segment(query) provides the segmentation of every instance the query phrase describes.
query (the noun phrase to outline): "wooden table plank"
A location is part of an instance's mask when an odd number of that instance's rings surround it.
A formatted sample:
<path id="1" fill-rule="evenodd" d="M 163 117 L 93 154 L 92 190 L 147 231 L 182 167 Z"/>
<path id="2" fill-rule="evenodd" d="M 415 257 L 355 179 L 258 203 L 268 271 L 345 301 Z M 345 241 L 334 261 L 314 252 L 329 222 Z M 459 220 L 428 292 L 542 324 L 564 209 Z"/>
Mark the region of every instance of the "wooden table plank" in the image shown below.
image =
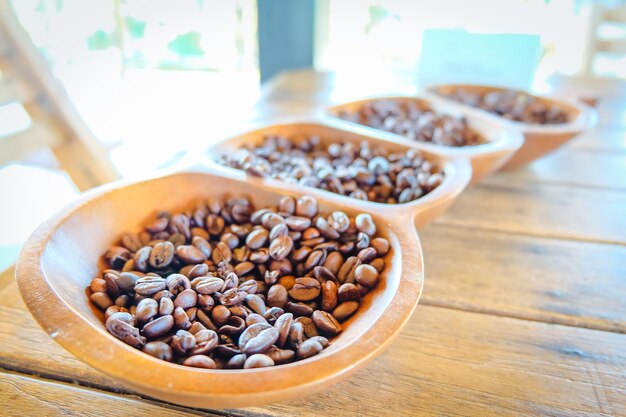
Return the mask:
<path id="1" fill-rule="evenodd" d="M 626 343 L 626 335 L 547 324 L 428 306 L 420 306 L 408 326 L 388 350 L 363 371 L 330 389 L 302 400 L 289 403 L 231 412 L 237 414 L 250 412 L 263 414 L 311 416 L 331 412 L 336 416 L 361 414 L 378 415 L 383 413 L 399 415 L 483 415 L 488 412 L 497 415 L 541 414 L 626 415 L 626 351 L 622 348 Z M 2 292 L 0 311 L 0 366 L 26 373 L 40 374 L 116 391 L 118 386 L 95 370 L 74 359 L 39 329 L 31 317 L 17 301 L 6 307 L 4 301 L 13 289 L 11 285 Z"/>
<path id="2" fill-rule="evenodd" d="M 438 224 L 451 225 L 483 230 L 494 230 L 534 236 L 559 238 L 617 244 L 626 244 L 626 217 L 623 212 L 626 205 L 626 193 L 622 191 L 601 190 L 545 184 L 484 184 L 466 190 L 446 213 L 434 222 Z"/>
<path id="3" fill-rule="evenodd" d="M 485 313 L 626 333 L 626 261 L 626 246 L 579 242 L 523 236 L 491 231 L 482 231 L 439 225 L 430 225 L 420 232 L 424 252 L 426 276 L 422 303 Z"/>
<path id="4" fill-rule="evenodd" d="M 49 381 L 40 378 L 12 373 L 0 372 L 0 401 L 2 408 L 0 414 L 8 416 L 25 416 L 34 415 L 50 417 L 55 416 L 143 416 L 147 417 L 162 416 L 166 417 L 199 415 L 195 410 L 189 410 L 175 406 L 143 399 L 136 396 L 117 395 L 68 384 Z M 206 412 L 202 415 L 211 415 Z"/>

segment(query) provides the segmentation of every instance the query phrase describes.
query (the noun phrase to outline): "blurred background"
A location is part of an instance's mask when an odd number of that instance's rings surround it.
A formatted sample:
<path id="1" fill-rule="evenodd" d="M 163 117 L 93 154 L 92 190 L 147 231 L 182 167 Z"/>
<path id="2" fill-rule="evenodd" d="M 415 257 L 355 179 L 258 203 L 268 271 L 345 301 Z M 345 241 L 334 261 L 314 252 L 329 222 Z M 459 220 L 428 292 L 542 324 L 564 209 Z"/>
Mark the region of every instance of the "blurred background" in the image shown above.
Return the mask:
<path id="1" fill-rule="evenodd" d="M 263 103 L 270 99 L 280 102 L 281 96 L 267 86 L 283 82 L 284 71 L 315 69 L 332 79 L 333 90 L 302 93 L 324 95 L 321 101 L 339 101 L 379 93 L 413 93 L 429 83 L 456 81 L 491 83 L 547 92 L 555 77 L 626 78 L 626 8 L 623 1 L 559 0 L 441 0 L 436 2 L 400 0 L 257 0 L 210 1 L 206 0 L 3 0 L 0 30 L 0 189 L 2 193 L 0 248 L 0 270 L 13 262 L 21 245 L 33 228 L 78 192 L 114 178 L 139 176 L 178 163 L 188 149 L 197 149 L 226 134 L 277 115 Z M 296 115 L 300 108 L 286 104 L 282 111 Z"/>

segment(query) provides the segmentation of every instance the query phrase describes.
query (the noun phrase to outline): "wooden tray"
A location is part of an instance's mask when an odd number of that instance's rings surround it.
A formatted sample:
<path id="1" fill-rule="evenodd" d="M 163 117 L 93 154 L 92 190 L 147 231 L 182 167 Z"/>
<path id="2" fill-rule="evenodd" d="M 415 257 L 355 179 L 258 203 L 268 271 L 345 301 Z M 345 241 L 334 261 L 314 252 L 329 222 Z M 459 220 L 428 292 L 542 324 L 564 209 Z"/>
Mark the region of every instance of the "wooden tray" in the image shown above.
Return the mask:
<path id="1" fill-rule="evenodd" d="M 584 131 L 593 128 L 597 122 L 597 115 L 595 110 L 580 102 L 560 100 L 533 95 L 521 90 L 515 90 L 527 94 L 548 105 L 556 105 L 564 109 L 570 121 L 565 123 L 544 125 L 523 123 L 509 120 L 487 111 L 458 102 L 445 96 L 460 88 L 470 92 L 483 94 L 494 91 L 503 91 L 512 89 L 483 85 L 455 84 L 446 84 L 429 87 L 427 91 L 446 101 L 467 108 L 467 110 L 498 121 L 511 130 L 520 131 L 524 137 L 524 144 L 501 169 L 507 170 L 514 169 L 525 165 L 553 151 Z"/>
<path id="2" fill-rule="evenodd" d="M 497 121 L 468 110 L 463 107 L 435 97 L 431 98 L 422 98 L 411 96 L 379 96 L 333 106 L 327 109 L 325 114 L 328 119 L 326 122 L 343 129 L 399 143 L 429 152 L 436 153 L 448 159 L 468 159 L 472 166 L 473 175 L 471 183 L 476 184 L 487 175 L 496 171 L 504 165 L 523 144 L 522 135 L 514 129 L 508 129 Z M 438 113 L 448 114 L 453 116 L 466 118 L 470 127 L 481 134 L 487 142 L 479 145 L 460 147 L 455 147 L 439 145 L 407 139 L 404 136 L 344 120 L 338 117 L 338 113 L 342 111 L 355 112 L 365 104 L 380 100 L 389 100 L 414 103 L 421 109 L 431 109 Z"/>

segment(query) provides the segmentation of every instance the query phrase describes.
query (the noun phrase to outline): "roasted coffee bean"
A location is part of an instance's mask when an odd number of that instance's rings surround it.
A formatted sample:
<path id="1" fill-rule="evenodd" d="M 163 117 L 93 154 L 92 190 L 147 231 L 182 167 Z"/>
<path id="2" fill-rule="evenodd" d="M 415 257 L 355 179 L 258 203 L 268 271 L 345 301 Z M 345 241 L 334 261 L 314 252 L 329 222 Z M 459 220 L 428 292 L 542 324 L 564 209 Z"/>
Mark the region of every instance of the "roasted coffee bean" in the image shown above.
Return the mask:
<path id="1" fill-rule="evenodd" d="M 324 263 L 325 259 L 325 253 L 320 250 L 316 250 L 312 252 L 311 253 L 307 258 L 304 265 L 305 270 L 309 270 L 312 269 L 317 266 Z"/>
<path id="2" fill-rule="evenodd" d="M 256 250 L 250 254 L 249 260 L 257 264 L 262 264 L 266 262 L 270 259 L 269 249 L 267 248 L 261 248 L 257 250 Z"/>
<path id="3" fill-rule="evenodd" d="M 303 328 L 304 335 L 308 338 L 315 337 L 313 336 L 318 336 L 319 334 L 318 330 L 313 321 L 310 317 L 306 317 L 302 316 L 303 317 L 299 317 L 294 321 L 301 323 Z"/>
<path id="4" fill-rule="evenodd" d="M 332 281 L 330 280 L 325 282 L 322 288 L 322 308 L 324 311 L 331 312 L 337 306 L 338 292 L 337 285 Z"/>
<path id="5" fill-rule="evenodd" d="M 246 324 L 249 326 L 256 323 L 263 323 L 268 324 L 267 320 L 261 315 L 256 313 L 251 313 L 253 314 L 249 314 L 246 318 Z"/>
<path id="6" fill-rule="evenodd" d="M 152 247 L 146 246 L 137 251 L 135 254 L 134 259 L 135 268 L 139 271 L 146 272 L 149 266 L 149 261 L 152 251 Z"/>
<path id="7" fill-rule="evenodd" d="M 357 283 L 368 288 L 372 288 L 377 284 L 378 280 L 378 272 L 375 268 L 370 265 L 360 265 L 355 269 L 355 273 L 354 275 Z"/>
<path id="8" fill-rule="evenodd" d="M 127 261 L 131 258 L 131 254 L 129 250 L 123 247 L 115 246 L 107 251 L 104 256 L 105 259 L 110 266 L 115 269 L 121 269 Z"/>
<path id="9" fill-rule="evenodd" d="M 373 236 L 376 232 L 376 226 L 369 214 L 362 213 L 357 215 L 355 219 L 355 223 L 357 228 L 360 232 L 364 233 L 369 236 Z"/>
<path id="10" fill-rule="evenodd" d="M 235 336 L 241 333 L 246 327 L 246 323 L 243 318 L 236 316 L 231 316 L 226 323 L 226 324 L 219 328 L 218 333 L 223 334 L 232 335 L 230 336 Z"/>
<path id="11" fill-rule="evenodd" d="M 102 292 L 100 293 L 106 293 L 107 291 L 107 285 L 105 280 L 101 278 L 95 278 L 91 281 L 90 286 L 92 293 Z"/>
<path id="12" fill-rule="evenodd" d="M 278 284 L 282 285 L 285 289 L 290 290 L 295 284 L 295 277 L 291 275 L 286 275 L 279 278 Z"/>
<path id="13" fill-rule="evenodd" d="M 218 305 L 211 311 L 211 316 L 213 321 L 218 327 L 223 325 L 227 323 L 232 314 L 230 310 L 226 306 L 222 305 Z"/>
<path id="14" fill-rule="evenodd" d="M 312 250 L 310 247 L 304 246 L 302 247 L 301 247 L 297 250 L 293 252 L 292 257 L 293 261 L 296 262 L 301 262 L 307 259 L 310 254 L 311 254 Z"/>
<path id="15" fill-rule="evenodd" d="M 107 308 L 105 312 L 105 320 L 109 318 L 112 315 L 119 312 L 129 312 L 129 310 L 124 307 L 123 307 L 116 305 L 112 305 Z"/>
<path id="16" fill-rule="evenodd" d="M 255 264 L 251 262 L 247 261 L 245 261 L 235 266 L 234 271 L 238 276 L 242 276 L 247 274 L 251 272 L 255 267 Z"/>
<path id="17" fill-rule="evenodd" d="M 325 238 L 332 239 L 337 239 L 340 237 L 340 233 L 335 229 L 329 225 L 328 221 L 321 216 L 318 216 L 315 224 L 317 229 Z"/>
<path id="18" fill-rule="evenodd" d="M 294 214 L 296 210 L 296 202 L 294 198 L 289 196 L 285 196 L 280 199 L 278 207 L 280 212 L 283 213 L 290 214 Z"/>
<path id="19" fill-rule="evenodd" d="M 329 270 L 333 275 L 337 276 L 338 272 L 344 261 L 341 253 L 337 252 L 330 252 L 327 256 L 323 266 Z"/>
<path id="20" fill-rule="evenodd" d="M 297 349 L 296 354 L 299 359 L 305 359 L 314 356 L 318 354 L 323 350 L 323 346 L 315 339 L 309 339 L 300 344 Z"/>
<path id="21" fill-rule="evenodd" d="M 338 280 L 342 283 L 346 283 L 346 282 L 350 283 L 354 282 L 354 274 L 355 270 L 361 263 L 360 259 L 356 257 L 352 256 L 353 257 L 349 257 L 341 267 L 337 275 Z"/>
<path id="22" fill-rule="evenodd" d="M 258 368 L 274 366 L 274 361 L 268 356 L 261 354 L 253 354 L 245 360 L 243 368 L 246 369 Z"/>
<path id="23" fill-rule="evenodd" d="M 167 241 L 168 242 L 160 242 L 154 245 L 150 254 L 149 261 L 150 266 L 156 269 L 160 269 L 165 268 L 170 265 L 173 259 L 174 255 L 175 248 L 172 243 Z"/>
<path id="24" fill-rule="evenodd" d="M 191 349 L 190 354 L 193 355 L 205 355 L 210 353 L 218 344 L 219 340 L 219 336 L 215 331 L 211 330 L 202 330 L 193 335 L 195 336 L 196 342 L 195 346 Z"/>
<path id="25" fill-rule="evenodd" d="M 279 336 L 279 332 L 269 324 L 258 323 L 250 326 L 242 333 L 239 339 L 239 348 L 248 355 L 259 353 L 266 351 L 269 347 L 275 343 Z"/>
<path id="26" fill-rule="evenodd" d="M 216 369 L 216 364 L 214 360 L 208 356 L 199 354 L 196 354 L 185 359 L 182 363 L 182 365 L 198 368 L 211 369 Z"/>
<path id="27" fill-rule="evenodd" d="M 371 247 L 369 247 L 359 251 L 358 255 L 357 253 L 357 258 L 363 263 L 368 263 L 372 261 L 377 255 L 377 253 L 375 249 Z"/>
<path id="28" fill-rule="evenodd" d="M 178 307 L 174 309 L 172 316 L 162 316 L 165 317 L 173 317 L 174 322 L 177 329 L 188 330 L 192 327 L 191 321 L 185 311 L 182 307 Z"/>
<path id="29" fill-rule="evenodd" d="M 288 292 L 290 297 L 298 301 L 309 301 L 314 299 L 318 297 L 320 293 L 321 289 L 320 283 L 316 279 L 308 277 L 303 277 L 295 279 L 295 285 Z"/>
<path id="30" fill-rule="evenodd" d="M 197 301 L 197 294 L 194 290 L 190 289 L 185 289 L 177 295 L 174 301 L 174 306 L 184 308 L 182 309 L 187 309 L 195 306 Z"/>
<path id="31" fill-rule="evenodd" d="M 205 276 L 196 278 L 191 282 L 191 288 L 195 290 L 199 294 L 203 294 L 207 295 L 215 293 L 222 290 L 224 286 L 224 281 L 220 278 L 213 276 Z"/>
<path id="32" fill-rule="evenodd" d="M 288 300 L 288 293 L 284 286 L 280 284 L 275 284 L 269 288 L 267 295 L 267 304 L 271 307 L 275 307 L 284 308 Z"/>
<path id="33" fill-rule="evenodd" d="M 313 313 L 313 309 L 305 304 L 301 303 L 297 303 L 287 302 L 285 309 L 292 314 L 297 317 L 302 316 L 310 317 Z"/>
<path id="34" fill-rule="evenodd" d="M 268 309 L 267 309 L 263 315 L 263 316 L 269 323 L 273 323 L 276 320 L 283 314 L 284 314 L 284 310 L 280 308 L 276 307 L 272 307 Z"/>
<path id="35" fill-rule="evenodd" d="M 199 310 L 197 313 L 197 318 L 206 328 L 210 330 L 217 331 L 218 329 L 216 325 L 213 322 L 209 315 L 203 310 Z"/>
<path id="36" fill-rule="evenodd" d="M 146 343 L 142 350 L 146 353 L 156 358 L 167 361 L 172 361 L 173 355 L 172 348 L 166 343 L 159 341 L 154 341 Z"/>
<path id="37" fill-rule="evenodd" d="M 262 216 L 262 225 L 267 229 L 265 230 L 270 230 L 274 227 L 279 224 L 283 224 L 285 223 L 285 219 L 283 217 L 276 213 L 272 212 L 269 212 Z"/>
<path id="38" fill-rule="evenodd" d="M 276 238 L 272 241 L 269 247 L 269 254 L 273 259 L 278 260 L 282 260 L 286 258 L 293 249 L 293 241 L 291 237 L 284 235 Z"/>
<path id="39" fill-rule="evenodd" d="M 191 245 L 181 245 L 176 248 L 176 255 L 178 259 L 182 262 L 186 264 L 196 264 L 205 261 L 207 258 L 201 250 L 195 246 Z"/>
<path id="40" fill-rule="evenodd" d="M 223 218 L 215 214 L 211 214 L 207 216 L 205 225 L 208 232 L 212 235 L 218 235 L 224 230 L 225 222 Z"/>
<path id="41" fill-rule="evenodd" d="M 248 294 L 245 298 L 245 302 L 250 309 L 256 313 L 261 315 L 265 314 L 266 310 L 266 306 L 264 301 L 259 295 L 253 294 Z"/>
<path id="42" fill-rule="evenodd" d="M 174 311 L 175 307 L 173 302 L 170 298 L 166 297 L 161 297 L 159 301 L 159 308 L 158 313 L 162 316 L 167 315 L 171 315 Z"/>
<path id="43" fill-rule="evenodd" d="M 106 321 L 106 329 L 114 336 L 124 342 L 136 348 L 141 348 L 146 342 L 146 338 L 140 335 L 139 329 L 134 326 L 134 317 L 129 313 L 119 312 L 111 315 Z"/>
<path id="44" fill-rule="evenodd" d="M 127 294 L 123 294 L 118 297 L 114 300 L 114 304 L 117 306 L 123 307 L 127 307 L 131 305 L 132 301 L 131 297 Z"/>
<path id="45" fill-rule="evenodd" d="M 131 272 L 121 272 L 115 280 L 118 288 L 123 292 L 129 292 L 133 290 L 136 284 L 140 277 L 136 274 Z"/>
<path id="46" fill-rule="evenodd" d="M 246 246 L 253 250 L 259 249 L 259 248 L 263 247 L 269 236 L 269 232 L 266 229 L 262 228 L 254 230 L 247 236 L 246 241 Z"/>
<path id="47" fill-rule="evenodd" d="M 151 319 L 157 316 L 159 312 L 159 304 L 154 300 L 150 298 L 147 298 L 140 301 L 137 305 L 135 313 L 135 317 L 138 321 L 143 322 L 147 322 Z"/>
<path id="48" fill-rule="evenodd" d="M 317 310 L 313 312 L 312 318 L 315 324 L 319 330 L 323 333 L 331 336 L 335 336 L 342 331 L 341 326 L 337 320 L 329 313 L 321 310 Z"/>
<path id="49" fill-rule="evenodd" d="M 144 336 L 154 339 L 162 336 L 166 334 L 174 325 L 174 318 L 169 315 L 158 318 L 148 323 L 142 328 L 142 332 Z"/>
<path id="50" fill-rule="evenodd" d="M 353 314 L 359 307 L 359 301 L 347 301 L 340 304 L 332 311 L 332 315 L 340 322 L 345 320 Z"/>
<path id="51" fill-rule="evenodd" d="M 318 208 L 317 200 L 312 197 L 304 196 L 297 199 L 295 213 L 298 216 L 309 218 L 313 218 L 317 214 Z"/>
<path id="52" fill-rule="evenodd" d="M 241 291 L 243 291 L 249 294 L 255 294 L 257 291 L 258 286 L 256 281 L 254 279 L 250 279 L 240 284 L 238 288 Z"/>
<path id="53" fill-rule="evenodd" d="M 294 321 L 291 326 L 289 332 L 287 340 L 287 345 L 296 350 L 298 346 L 305 340 L 304 335 L 304 328 L 301 322 Z"/>
<path id="54" fill-rule="evenodd" d="M 162 290 L 166 289 L 166 281 L 164 278 L 151 276 L 145 276 L 137 280 L 134 289 L 135 293 L 145 296 L 149 296 L 153 295 Z"/>
<path id="55" fill-rule="evenodd" d="M 170 274 L 166 279 L 166 284 L 167 288 L 172 294 L 176 295 L 182 291 L 192 288 L 189 279 L 185 275 L 181 274 Z"/>
<path id="56" fill-rule="evenodd" d="M 218 242 L 212 252 L 212 259 L 214 263 L 219 264 L 220 262 L 224 262 L 229 263 L 232 258 L 232 253 L 230 249 L 226 244 L 222 242 Z"/>
<path id="57" fill-rule="evenodd" d="M 291 326 L 293 322 L 293 314 L 289 313 L 285 313 L 278 317 L 274 325 L 274 326 L 279 333 L 279 336 L 276 342 L 276 346 L 282 347 L 285 345 Z"/>
<path id="58" fill-rule="evenodd" d="M 271 358 L 275 364 L 282 364 L 287 363 L 294 359 L 296 353 L 292 350 L 286 349 L 281 349 L 275 346 L 271 346 L 264 354 Z"/>
<path id="59" fill-rule="evenodd" d="M 338 301 L 341 303 L 348 301 L 360 300 L 361 296 L 360 292 L 356 285 L 349 283 L 344 283 L 339 287 L 338 292 Z"/>
<path id="60" fill-rule="evenodd" d="M 189 351 L 195 347 L 196 343 L 196 339 L 193 334 L 187 331 L 183 330 L 178 330 L 174 336 L 172 337 L 171 344 L 172 349 L 178 354 L 182 355 L 186 355 Z"/>
<path id="61" fill-rule="evenodd" d="M 387 254 L 390 248 L 389 242 L 386 239 L 378 237 L 371 240 L 371 247 L 373 247 L 376 251 L 378 256 L 383 256 Z"/>
<path id="62" fill-rule="evenodd" d="M 236 288 L 231 288 L 222 294 L 219 298 L 220 303 L 226 306 L 231 306 L 242 303 L 246 299 L 247 293 Z"/>
<path id="63" fill-rule="evenodd" d="M 247 358 L 247 355 L 245 354 L 240 353 L 233 356 L 228 360 L 225 366 L 228 369 L 239 369 L 243 368 Z"/>
<path id="64" fill-rule="evenodd" d="M 98 292 L 91 294 L 90 298 L 93 303 L 101 310 L 104 311 L 113 305 L 113 302 L 107 293 L 103 292 Z"/>
<path id="65" fill-rule="evenodd" d="M 177 248 L 182 245 L 184 245 L 186 241 L 186 237 L 182 234 L 180 233 L 173 233 L 167 240 L 173 244 L 175 248 Z"/>
<path id="66" fill-rule="evenodd" d="M 370 262 L 370 265 L 376 269 L 379 273 L 379 274 L 384 270 L 385 266 L 385 262 L 383 258 L 377 258 Z"/>
<path id="67" fill-rule="evenodd" d="M 140 239 L 137 234 L 131 233 L 123 233 L 121 240 L 122 245 L 130 251 L 133 252 L 137 252 L 143 245 Z"/>

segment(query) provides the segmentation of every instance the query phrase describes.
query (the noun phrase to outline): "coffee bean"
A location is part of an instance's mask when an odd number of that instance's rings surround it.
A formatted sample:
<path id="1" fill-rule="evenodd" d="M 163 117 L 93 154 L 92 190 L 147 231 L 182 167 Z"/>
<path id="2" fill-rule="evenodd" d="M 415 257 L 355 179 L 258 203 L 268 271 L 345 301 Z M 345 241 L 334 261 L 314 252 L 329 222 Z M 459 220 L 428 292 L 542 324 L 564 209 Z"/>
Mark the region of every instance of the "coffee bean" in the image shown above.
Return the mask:
<path id="1" fill-rule="evenodd" d="M 172 315 L 176 329 L 188 330 L 192 327 L 191 321 L 185 311 L 182 307 L 176 307 Z M 169 317 L 168 315 L 163 317 Z"/>
<path id="2" fill-rule="evenodd" d="M 279 316 L 274 325 L 274 326 L 279 333 L 279 336 L 276 342 L 276 346 L 282 347 L 284 346 L 288 336 L 291 326 L 293 322 L 293 314 L 289 313 L 286 313 Z"/>
<path id="3" fill-rule="evenodd" d="M 186 289 L 179 293 L 174 301 L 174 306 L 184 308 L 182 309 L 187 309 L 195 306 L 197 301 L 197 294 L 194 290 L 190 289 Z"/>
<path id="4" fill-rule="evenodd" d="M 271 307 L 275 307 L 284 308 L 288 300 L 288 293 L 286 289 L 283 285 L 279 284 L 275 284 L 269 288 L 267 295 L 267 304 Z"/>
<path id="5" fill-rule="evenodd" d="M 279 336 L 279 332 L 273 327 L 268 324 L 259 323 L 249 326 L 241 335 L 239 341 L 239 348 L 245 353 L 249 355 L 263 352 L 276 342 Z"/>
<path id="6" fill-rule="evenodd" d="M 115 269 L 121 269 L 127 261 L 131 258 L 131 254 L 129 250 L 123 247 L 115 246 L 107 251 L 104 256 L 105 259 L 110 266 Z"/>
<path id="7" fill-rule="evenodd" d="M 299 359 L 305 359 L 316 355 L 320 353 L 323 349 L 323 347 L 317 340 L 309 339 L 300 344 L 297 349 L 296 354 Z"/>
<path id="8" fill-rule="evenodd" d="M 354 314 L 359 307 L 359 301 L 347 301 L 340 304 L 332 311 L 332 315 L 340 322 L 345 320 L 353 314 Z"/>
<path id="9" fill-rule="evenodd" d="M 211 330 L 201 330 L 194 335 L 196 342 L 195 346 L 191 350 L 191 355 L 205 355 L 211 352 L 218 344 L 219 340 L 219 336 L 215 331 Z"/>
<path id="10" fill-rule="evenodd" d="M 146 353 L 156 358 L 167 361 L 172 361 L 173 355 L 172 348 L 166 343 L 159 341 L 154 341 L 146 343 L 142 350 Z"/>
<path id="11" fill-rule="evenodd" d="M 218 242 L 213 251 L 212 252 L 212 259 L 214 263 L 218 264 L 221 262 L 230 262 L 232 258 L 232 253 L 230 249 L 226 244 L 222 242 Z"/>
<path id="12" fill-rule="evenodd" d="M 148 269 L 149 263 L 149 259 L 153 248 L 149 246 L 145 246 L 137 251 L 135 254 L 134 259 L 135 268 L 139 271 L 146 272 Z"/>
<path id="13" fill-rule="evenodd" d="M 148 323 L 143 327 L 142 332 L 144 336 L 151 338 L 157 338 L 162 336 L 166 334 L 174 325 L 174 318 L 168 315 L 160 317 Z"/>
<path id="14" fill-rule="evenodd" d="M 90 296 L 91 301 L 101 310 L 103 311 L 113 305 L 113 302 L 106 292 L 98 292 L 94 293 Z"/>
<path id="15" fill-rule="evenodd" d="M 214 369 L 217 367 L 215 361 L 211 358 L 209 356 L 197 354 L 189 357 L 185 359 L 182 363 L 182 365 L 187 366 L 198 368 L 210 369 Z"/>
<path id="16" fill-rule="evenodd" d="M 112 315 L 119 312 L 129 312 L 129 310 L 124 307 L 122 307 L 117 305 L 113 305 L 108 307 L 105 311 L 105 320 L 109 318 Z"/>
<path id="17" fill-rule="evenodd" d="M 269 236 L 269 232 L 266 229 L 263 228 L 254 230 L 247 236 L 246 241 L 246 246 L 253 250 L 261 248 L 267 240 Z"/>
<path id="18" fill-rule="evenodd" d="M 139 321 L 143 322 L 147 322 L 154 317 L 156 317 L 159 312 L 159 304 L 154 299 L 147 298 L 140 301 L 137 305 L 135 314 L 135 318 Z"/>
<path id="19" fill-rule="evenodd" d="M 304 277 L 295 279 L 295 284 L 292 289 L 288 292 L 290 297 L 298 301 L 307 301 L 312 300 L 318 297 L 320 293 L 321 289 L 320 283 L 316 279 L 307 277 Z"/>
<path id="20" fill-rule="evenodd" d="M 274 361 L 268 356 L 261 354 L 253 354 L 245 360 L 243 368 L 245 369 L 249 369 L 267 367 L 274 366 Z"/>
<path id="21" fill-rule="evenodd" d="M 182 274 L 170 274 L 166 279 L 166 284 L 167 288 L 172 294 L 176 295 L 185 290 L 191 288 L 191 285 L 188 278 Z"/>
<path id="22" fill-rule="evenodd" d="M 137 252 L 143 245 L 140 239 L 137 234 L 131 233 L 123 233 L 121 240 L 122 245 L 130 251 L 133 252 Z"/>
<path id="23" fill-rule="evenodd" d="M 140 277 L 132 272 L 121 272 L 115 281 L 119 289 L 124 292 L 129 292 L 133 290 L 136 284 Z"/>
<path id="24" fill-rule="evenodd" d="M 355 270 L 361 263 L 360 259 L 356 257 L 352 256 L 353 257 L 349 257 L 341 267 L 337 275 L 338 280 L 342 283 L 349 283 L 354 282 L 354 274 Z"/>
<path id="25" fill-rule="evenodd" d="M 292 350 L 286 349 L 281 349 L 275 346 L 271 346 L 264 354 L 271 358 L 275 364 L 282 364 L 287 363 L 294 359 L 296 353 Z"/>
<path id="26" fill-rule="evenodd" d="M 214 323 L 218 326 L 224 325 L 228 321 L 232 314 L 230 310 L 226 306 L 222 305 L 218 305 L 211 311 L 211 316 Z"/>
<path id="27" fill-rule="evenodd" d="M 331 336 L 335 336 L 342 331 L 341 326 L 337 320 L 329 313 L 321 310 L 317 310 L 313 312 L 312 318 L 315 324 L 319 330 L 323 333 Z"/>
<path id="28" fill-rule="evenodd" d="M 258 314 L 263 315 L 266 311 L 266 307 L 265 303 L 261 297 L 255 294 L 248 294 L 245 298 L 246 303 L 251 310 Z"/>
<path id="29" fill-rule="evenodd" d="M 318 208 L 317 201 L 313 197 L 307 196 L 299 197 L 296 204 L 295 215 L 309 218 L 313 218 L 317 214 Z"/>
<path id="30" fill-rule="evenodd" d="M 291 237 L 283 235 L 278 237 L 271 242 L 269 249 L 269 254 L 273 259 L 278 260 L 282 260 L 286 258 L 292 250 L 293 246 L 293 242 Z"/>
<path id="31" fill-rule="evenodd" d="M 189 245 L 181 245 L 176 248 L 176 255 L 178 259 L 182 262 L 186 264 L 196 264 L 205 261 L 207 258 L 201 250 L 195 246 Z"/>
<path id="32" fill-rule="evenodd" d="M 325 282 L 322 288 L 322 309 L 329 312 L 333 310 L 337 304 L 338 293 L 337 286 L 334 282 L 329 280 Z"/>
<path id="33" fill-rule="evenodd" d="M 318 336 L 319 334 L 318 330 L 313 321 L 310 317 L 305 317 L 303 316 L 298 318 L 294 320 L 302 324 L 304 335 L 308 338 L 315 337 L 313 336 Z"/>
<path id="34" fill-rule="evenodd" d="M 203 294 L 207 295 L 212 294 L 216 292 L 221 291 L 224 285 L 224 281 L 220 278 L 213 276 L 205 276 L 196 278 L 191 282 L 191 287 L 199 294 Z"/>
<path id="35" fill-rule="evenodd" d="M 95 278 L 91 281 L 90 286 L 92 293 L 97 293 L 99 292 L 104 293 L 108 292 L 107 291 L 107 285 L 105 280 L 101 278 Z"/>
<path id="36" fill-rule="evenodd" d="M 159 302 L 159 307 L 158 314 L 162 316 L 167 315 L 173 314 L 175 307 L 173 302 L 170 298 L 166 297 L 162 297 Z"/>
<path id="37" fill-rule="evenodd" d="M 358 255 L 357 253 L 357 258 L 363 263 L 367 263 L 372 261 L 377 255 L 377 253 L 375 249 L 371 247 L 369 247 L 359 251 Z"/>
<path id="38" fill-rule="evenodd" d="M 378 237 L 371 240 L 371 247 L 373 247 L 376 251 L 378 256 L 383 256 L 387 254 L 389 250 L 390 246 L 388 241 L 386 239 Z"/>
<path id="39" fill-rule="evenodd" d="M 280 212 L 288 214 L 294 214 L 296 209 L 296 202 L 294 198 L 289 196 L 285 196 L 280 199 L 278 207 Z"/>
<path id="40" fill-rule="evenodd" d="M 356 280 L 359 284 L 364 286 L 368 288 L 372 288 L 377 284 L 378 280 L 378 272 L 375 268 L 370 265 L 360 265 L 355 269 L 355 273 L 354 275 Z"/>
<path id="41" fill-rule="evenodd" d="M 135 293 L 145 296 L 149 296 L 153 295 L 162 290 L 166 289 L 166 280 L 160 277 L 148 276 L 144 276 L 146 277 L 139 278 L 136 282 L 134 289 Z"/>
<path id="42" fill-rule="evenodd" d="M 370 262 L 370 265 L 373 267 L 380 273 L 384 270 L 385 266 L 385 262 L 383 258 L 377 258 Z"/>
<path id="43" fill-rule="evenodd" d="M 335 277 L 338 273 L 340 268 L 344 262 L 343 257 L 340 252 L 330 252 L 327 256 L 323 266 L 329 270 Z"/>
<path id="44" fill-rule="evenodd" d="M 244 319 L 240 317 L 232 315 L 228 320 L 225 325 L 219 328 L 218 333 L 221 334 L 225 334 L 233 336 L 239 335 L 246 327 L 246 323 Z"/>
<path id="45" fill-rule="evenodd" d="M 250 313 L 246 318 L 246 324 L 249 326 L 256 323 L 260 323 L 269 324 L 265 318 L 261 315 L 256 313 Z"/>
<path id="46" fill-rule="evenodd" d="M 196 340 L 193 333 L 183 330 L 178 330 L 172 338 L 171 343 L 172 350 L 181 355 L 185 355 L 196 346 Z"/>
<path id="47" fill-rule="evenodd" d="M 376 226 L 372 219 L 370 215 L 362 213 L 357 215 L 355 219 L 355 223 L 357 228 L 360 232 L 364 233 L 369 236 L 373 236 L 376 232 Z"/>
<path id="48" fill-rule="evenodd" d="M 170 242 L 158 242 L 152 249 L 149 259 L 149 263 L 153 268 L 160 269 L 164 268 L 170 265 L 174 256 L 174 252 L 175 250 L 174 245 Z"/>
<path id="49" fill-rule="evenodd" d="M 134 321 L 133 317 L 130 313 L 120 312 L 111 315 L 106 321 L 106 329 L 114 336 L 124 342 L 136 348 L 141 348 L 146 342 L 146 338 L 140 335 L 139 329 L 134 326 Z"/>

